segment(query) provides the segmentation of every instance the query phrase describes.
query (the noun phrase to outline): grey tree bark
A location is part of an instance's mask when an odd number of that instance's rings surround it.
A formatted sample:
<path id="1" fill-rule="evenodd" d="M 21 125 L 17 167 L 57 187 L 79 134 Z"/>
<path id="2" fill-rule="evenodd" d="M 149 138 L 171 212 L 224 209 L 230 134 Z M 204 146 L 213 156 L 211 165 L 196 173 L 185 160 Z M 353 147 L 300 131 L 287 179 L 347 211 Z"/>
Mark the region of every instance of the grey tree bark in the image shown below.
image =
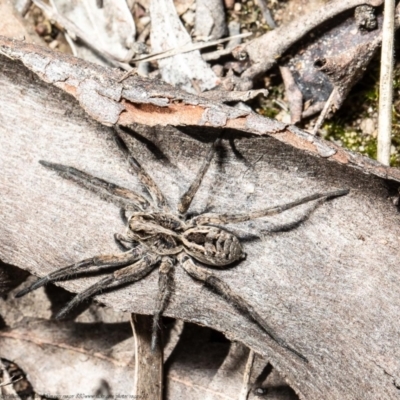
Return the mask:
<path id="1" fill-rule="evenodd" d="M 351 190 L 349 195 L 323 204 L 307 220 L 290 229 L 283 229 L 300 218 L 313 205 L 306 205 L 273 218 L 261 219 L 229 227 L 242 238 L 248 258 L 231 268 L 216 271 L 219 277 L 240 293 L 276 330 L 289 343 L 310 360 L 306 364 L 274 343 L 254 324 L 219 297 L 191 279 L 178 267 L 175 272 L 175 291 L 165 315 L 212 327 L 267 357 L 303 399 L 399 399 L 400 372 L 399 325 L 400 272 L 398 268 L 400 232 L 398 212 L 390 199 L 400 180 L 399 172 L 350 153 L 290 126 L 181 93 L 167 86 L 134 78 L 118 87 L 118 73 L 36 47 L 4 39 L 0 40 L 0 144 L 0 203 L 1 215 L 0 260 L 42 276 L 58 268 L 91 256 L 117 252 L 112 235 L 124 229 L 116 207 L 44 168 L 37 162 L 41 159 L 70 165 L 141 193 L 141 186 L 129 169 L 114 143 L 109 125 L 118 124 L 132 127 L 130 147 L 173 205 L 192 182 L 209 146 L 225 127 L 223 145 L 208 172 L 192 206 L 191 211 L 241 212 L 284 203 L 315 192 L 347 187 Z M 154 308 L 158 276 L 154 273 L 141 282 L 96 297 L 106 305 L 134 313 L 151 314 Z M 70 291 L 80 291 L 99 278 L 89 277 L 59 283 Z"/>

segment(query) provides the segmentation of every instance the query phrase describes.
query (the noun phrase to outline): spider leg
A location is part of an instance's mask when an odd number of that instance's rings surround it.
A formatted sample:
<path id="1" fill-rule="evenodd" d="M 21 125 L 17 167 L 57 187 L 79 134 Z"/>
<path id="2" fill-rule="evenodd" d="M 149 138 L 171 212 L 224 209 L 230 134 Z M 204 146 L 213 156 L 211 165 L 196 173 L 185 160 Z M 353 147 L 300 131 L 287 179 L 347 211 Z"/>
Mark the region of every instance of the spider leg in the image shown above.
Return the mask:
<path id="1" fill-rule="evenodd" d="M 155 264 L 159 261 L 159 257 L 154 255 L 146 255 L 135 263 L 115 272 L 111 276 L 107 276 L 85 290 L 77 294 L 55 317 L 56 319 L 60 319 L 66 315 L 71 309 L 84 300 L 109 287 L 126 283 L 138 281 L 142 279 L 150 273 L 154 268 Z"/>
<path id="2" fill-rule="evenodd" d="M 114 129 L 115 135 L 114 137 L 116 144 L 125 156 L 133 170 L 137 174 L 138 178 L 145 187 L 151 196 L 153 200 L 159 209 L 166 211 L 170 211 L 167 200 L 152 178 L 148 174 L 136 159 L 131 153 L 121 135 L 118 129 Z"/>
<path id="3" fill-rule="evenodd" d="M 349 189 L 340 189 L 335 191 L 323 193 L 317 193 L 301 198 L 289 203 L 279 206 L 275 206 L 264 209 L 241 214 L 213 214 L 211 213 L 203 214 L 192 219 L 191 226 L 209 224 L 219 224 L 238 223 L 247 221 L 258 218 L 275 215 L 308 202 L 321 199 L 325 200 L 345 195 L 349 193 Z"/>
<path id="4" fill-rule="evenodd" d="M 83 187 L 95 193 L 105 200 L 109 201 L 122 208 L 137 211 L 142 211 L 146 209 L 150 206 L 149 202 L 142 196 L 131 191 L 130 190 L 96 177 L 72 167 L 60 164 L 39 160 L 40 164 L 58 173 L 64 178 L 71 180 Z"/>
<path id="5" fill-rule="evenodd" d="M 153 352 L 156 348 L 160 329 L 159 323 L 161 316 L 167 305 L 172 292 L 173 280 L 172 271 L 173 273 L 174 260 L 170 257 L 163 257 L 159 269 L 158 294 L 154 313 L 152 331 L 151 348 Z"/>
<path id="6" fill-rule="evenodd" d="M 115 255 L 106 255 L 98 256 L 86 259 L 53 272 L 38 280 L 28 287 L 20 291 L 16 295 L 16 297 L 21 297 L 34 290 L 48 283 L 67 278 L 71 276 L 72 274 L 86 270 L 92 267 L 97 267 L 94 271 L 100 270 L 104 267 L 119 267 L 125 266 L 137 260 L 142 256 L 143 249 L 138 247 L 121 254 Z"/>
<path id="7" fill-rule="evenodd" d="M 182 214 L 186 213 L 193 199 L 199 188 L 203 178 L 207 171 L 217 148 L 222 139 L 218 138 L 211 147 L 208 151 L 206 156 L 197 174 L 195 179 L 189 188 L 182 196 L 178 205 L 178 211 Z"/>
<path id="8" fill-rule="evenodd" d="M 180 263 L 185 271 L 193 278 L 200 281 L 209 286 L 230 303 L 232 304 L 240 311 L 258 324 L 268 336 L 283 348 L 288 350 L 296 355 L 304 361 L 308 362 L 307 358 L 305 357 L 299 352 L 286 343 L 286 341 L 277 335 L 272 327 L 268 325 L 266 321 L 257 313 L 253 307 L 249 304 L 240 296 L 231 289 L 229 285 L 224 282 L 207 269 L 199 266 L 188 256 L 181 253 L 178 257 Z"/>
<path id="9" fill-rule="evenodd" d="M 293 221 L 286 223 L 282 225 L 279 225 L 270 230 L 261 230 L 261 233 L 286 232 L 296 228 L 301 224 L 309 219 L 314 212 L 325 200 L 325 198 L 322 198 L 317 201 L 302 215 L 297 219 Z"/>

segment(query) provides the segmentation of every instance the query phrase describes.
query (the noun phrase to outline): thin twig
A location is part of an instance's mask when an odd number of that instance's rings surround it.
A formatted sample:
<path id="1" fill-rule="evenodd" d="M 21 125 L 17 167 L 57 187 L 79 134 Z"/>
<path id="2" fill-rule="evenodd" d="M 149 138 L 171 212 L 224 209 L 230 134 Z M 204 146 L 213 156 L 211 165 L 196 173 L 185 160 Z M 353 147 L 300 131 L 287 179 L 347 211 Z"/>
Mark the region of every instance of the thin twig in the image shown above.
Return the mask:
<path id="1" fill-rule="evenodd" d="M 0 387 L 2 387 L 6 386 L 11 385 L 22 380 L 23 377 L 22 376 L 16 379 L 13 378 L 15 377 L 11 377 L 8 381 L 1 383 L 0 382 Z"/>
<path id="2" fill-rule="evenodd" d="M 255 357 L 255 355 L 254 351 L 250 349 L 249 355 L 247 361 L 243 375 L 243 382 L 241 391 L 238 400 L 247 400 L 250 387 L 249 383 L 250 383 L 251 374 L 254 361 Z"/>
<path id="3" fill-rule="evenodd" d="M 264 19 L 266 23 L 271 29 L 275 29 L 277 26 L 272 16 L 267 4 L 265 0 L 258 0 L 256 1 L 262 13 Z"/>
<path id="4" fill-rule="evenodd" d="M 311 133 L 316 136 L 320 128 L 325 120 L 327 115 L 331 109 L 331 106 L 335 97 L 337 93 L 337 89 L 338 88 L 334 87 L 322 110 L 315 124 Z"/>
<path id="5" fill-rule="evenodd" d="M 393 63 L 394 23 L 395 0 L 385 0 L 384 7 L 384 17 L 382 33 L 382 43 L 381 66 L 380 80 L 379 99 L 378 137 L 377 159 L 384 165 L 390 165 L 391 135 L 393 84 Z"/>
<path id="6" fill-rule="evenodd" d="M 0 358 L 0 369 L 1 375 L 0 375 L 5 382 L 0 383 L 0 396 L 5 399 L 8 398 L 18 400 L 20 400 L 20 397 L 16 391 L 13 385 L 16 382 L 22 380 L 22 375 L 19 379 L 18 377 L 16 380 L 14 376 L 10 376 L 3 361 Z"/>
<path id="7" fill-rule="evenodd" d="M 301 91 L 297 85 L 292 73 L 289 67 L 285 66 L 281 66 L 279 67 L 285 88 L 286 94 L 287 99 L 289 103 L 291 120 L 291 124 L 295 124 L 301 120 L 302 111 L 303 107 L 303 97 Z"/>
<path id="8" fill-rule="evenodd" d="M 239 38 L 243 38 L 253 35 L 249 32 L 225 38 L 207 42 L 200 42 L 194 43 L 190 42 L 180 47 L 176 48 L 169 49 L 164 51 L 143 56 L 133 59 L 129 62 L 152 61 L 165 58 L 175 56 L 173 55 L 181 54 L 213 46 L 224 43 L 233 39 Z"/>
<path id="9" fill-rule="evenodd" d="M 245 38 L 253 34 L 249 32 L 238 35 L 217 40 L 208 42 L 201 42 L 195 43 L 189 42 L 182 46 L 174 48 L 160 52 L 138 57 L 130 61 L 131 63 L 135 62 L 146 61 L 148 62 L 156 60 L 162 59 L 189 52 L 217 45 L 231 40 L 237 38 Z M 122 82 L 135 72 L 131 71 L 122 76 L 118 82 Z"/>
<path id="10" fill-rule="evenodd" d="M 227 44 L 225 48 L 207 53 L 203 53 L 202 56 L 203 60 L 208 61 L 216 60 L 225 55 L 231 54 L 232 50 L 241 43 L 241 38 L 236 37 L 240 34 L 240 24 L 236 21 L 232 21 L 228 24 L 229 34 L 231 39 Z"/>

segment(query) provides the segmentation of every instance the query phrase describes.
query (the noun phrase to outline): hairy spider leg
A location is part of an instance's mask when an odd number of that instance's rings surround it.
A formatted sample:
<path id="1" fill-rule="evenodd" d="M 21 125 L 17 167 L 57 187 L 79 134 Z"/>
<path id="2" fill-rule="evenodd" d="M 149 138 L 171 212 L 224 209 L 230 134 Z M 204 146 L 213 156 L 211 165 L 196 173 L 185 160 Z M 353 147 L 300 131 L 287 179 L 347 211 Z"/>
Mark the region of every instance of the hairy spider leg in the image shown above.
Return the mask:
<path id="1" fill-rule="evenodd" d="M 110 276 L 104 278 L 75 296 L 55 317 L 57 319 L 63 318 L 71 309 L 84 300 L 107 288 L 111 285 L 115 286 L 119 286 L 127 283 L 139 281 L 149 274 L 155 267 L 160 258 L 159 256 L 151 254 L 147 254 L 137 262 L 122 269 L 116 271 Z"/>
<path id="2" fill-rule="evenodd" d="M 16 295 L 16 297 L 21 297 L 34 290 L 51 282 L 57 281 L 68 278 L 74 274 L 86 271 L 90 268 L 95 267 L 94 272 L 99 271 L 106 267 L 123 267 L 136 261 L 142 257 L 143 253 L 143 249 L 139 246 L 124 253 L 113 255 L 106 255 L 98 256 L 86 259 L 63 268 L 53 272 L 35 282 L 28 287 L 20 291 Z"/>
<path id="3" fill-rule="evenodd" d="M 203 178 L 207 171 L 209 167 L 216 150 L 222 140 L 219 137 L 213 144 L 208 151 L 206 156 L 197 174 L 195 179 L 189 188 L 182 196 L 180 200 L 178 205 L 178 209 L 179 213 L 184 214 L 189 208 L 191 203 L 201 184 Z"/>
<path id="4" fill-rule="evenodd" d="M 138 211 L 143 211 L 149 208 L 150 204 L 144 197 L 130 190 L 106 181 L 79 170 L 73 167 L 41 160 L 40 159 L 39 163 L 50 169 L 55 171 L 64 178 L 73 181 L 83 187 L 95 193 L 104 199 L 118 206 L 127 210 Z"/>
<path id="5" fill-rule="evenodd" d="M 166 256 L 162 258 L 159 270 L 158 293 L 156 303 L 153 319 L 151 349 L 153 352 L 156 348 L 160 331 L 160 327 L 159 322 L 163 312 L 166 308 L 172 292 L 173 282 L 173 270 L 175 259 Z"/>
<path id="6" fill-rule="evenodd" d="M 345 195 L 349 193 L 349 189 L 340 189 L 335 191 L 323 193 L 317 193 L 304 197 L 283 205 L 270 207 L 262 210 L 251 211 L 251 212 L 240 214 L 217 214 L 207 213 L 196 217 L 191 220 L 191 226 L 210 224 L 220 224 L 239 223 L 263 217 L 276 215 L 290 209 L 314 200 L 324 199 L 325 200 Z"/>
<path id="7" fill-rule="evenodd" d="M 326 198 L 321 198 L 314 202 L 314 204 L 302 215 L 298 218 L 293 221 L 286 223 L 277 226 L 272 229 L 265 230 L 261 230 L 260 233 L 284 232 L 297 228 L 300 224 L 301 224 L 309 219 L 316 209 L 324 202 Z"/>
<path id="8" fill-rule="evenodd" d="M 206 268 L 202 267 L 197 264 L 187 255 L 180 254 L 178 257 L 180 263 L 184 270 L 194 279 L 202 282 L 211 288 L 222 297 L 235 306 L 238 310 L 251 319 L 273 340 L 283 348 L 293 353 L 307 363 L 308 359 L 295 349 L 288 345 L 284 339 L 280 338 L 261 316 L 257 313 L 253 307 L 249 304 L 239 295 L 232 290 L 229 285 L 224 282 Z"/>
<path id="9" fill-rule="evenodd" d="M 114 138 L 117 145 L 122 152 L 126 158 L 129 164 L 141 182 L 149 193 L 152 198 L 154 202 L 160 210 L 167 211 L 171 211 L 167 201 L 165 197 L 155 182 L 147 173 L 141 165 L 136 159 L 131 152 L 128 147 L 126 143 L 123 139 L 120 130 L 116 128 L 114 131 L 115 133 Z"/>

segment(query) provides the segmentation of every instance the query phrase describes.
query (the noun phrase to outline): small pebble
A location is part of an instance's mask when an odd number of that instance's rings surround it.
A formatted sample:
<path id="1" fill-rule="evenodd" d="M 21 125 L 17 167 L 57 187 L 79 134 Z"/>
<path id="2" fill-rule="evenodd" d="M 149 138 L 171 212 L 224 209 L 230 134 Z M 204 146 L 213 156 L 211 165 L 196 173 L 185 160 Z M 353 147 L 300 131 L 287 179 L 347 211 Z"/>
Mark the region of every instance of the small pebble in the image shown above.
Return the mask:
<path id="1" fill-rule="evenodd" d="M 183 14 L 182 17 L 183 20 L 187 25 L 194 26 L 195 22 L 195 12 L 194 12 L 190 10 Z"/>
<path id="2" fill-rule="evenodd" d="M 367 135 L 373 135 L 374 131 L 376 130 L 375 121 L 371 118 L 364 118 L 360 123 L 360 128 L 363 133 Z"/>
<path id="3" fill-rule="evenodd" d="M 146 15 L 146 16 L 141 17 L 139 20 L 142 25 L 145 26 L 150 23 L 150 17 Z"/>
<path id="4" fill-rule="evenodd" d="M 247 193 L 251 194 L 255 192 L 255 188 L 254 184 L 250 183 L 247 183 L 244 187 L 244 191 Z"/>
<path id="5" fill-rule="evenodd" d="M 224 72 L 224 67 L 222 65 L 218 64 L 217 64 L 213 66 L 212 69 L 217 77 L 222 77 Z"/>
<path id="6" fill-rule="evenodd" d="M 54 50 L 55 49 L 58 47 L 59 43 L 57 40 L 52 40 L 54 41 L 50 42 L 48 46 L 52 49 Z"/>
<path id="7" fill-rule="evenodd" d="M 235 3 L 234 6 L 234 11 L 236 12 L 240 12 L 242 7 L 242 4 L 240 3 Z"/>

